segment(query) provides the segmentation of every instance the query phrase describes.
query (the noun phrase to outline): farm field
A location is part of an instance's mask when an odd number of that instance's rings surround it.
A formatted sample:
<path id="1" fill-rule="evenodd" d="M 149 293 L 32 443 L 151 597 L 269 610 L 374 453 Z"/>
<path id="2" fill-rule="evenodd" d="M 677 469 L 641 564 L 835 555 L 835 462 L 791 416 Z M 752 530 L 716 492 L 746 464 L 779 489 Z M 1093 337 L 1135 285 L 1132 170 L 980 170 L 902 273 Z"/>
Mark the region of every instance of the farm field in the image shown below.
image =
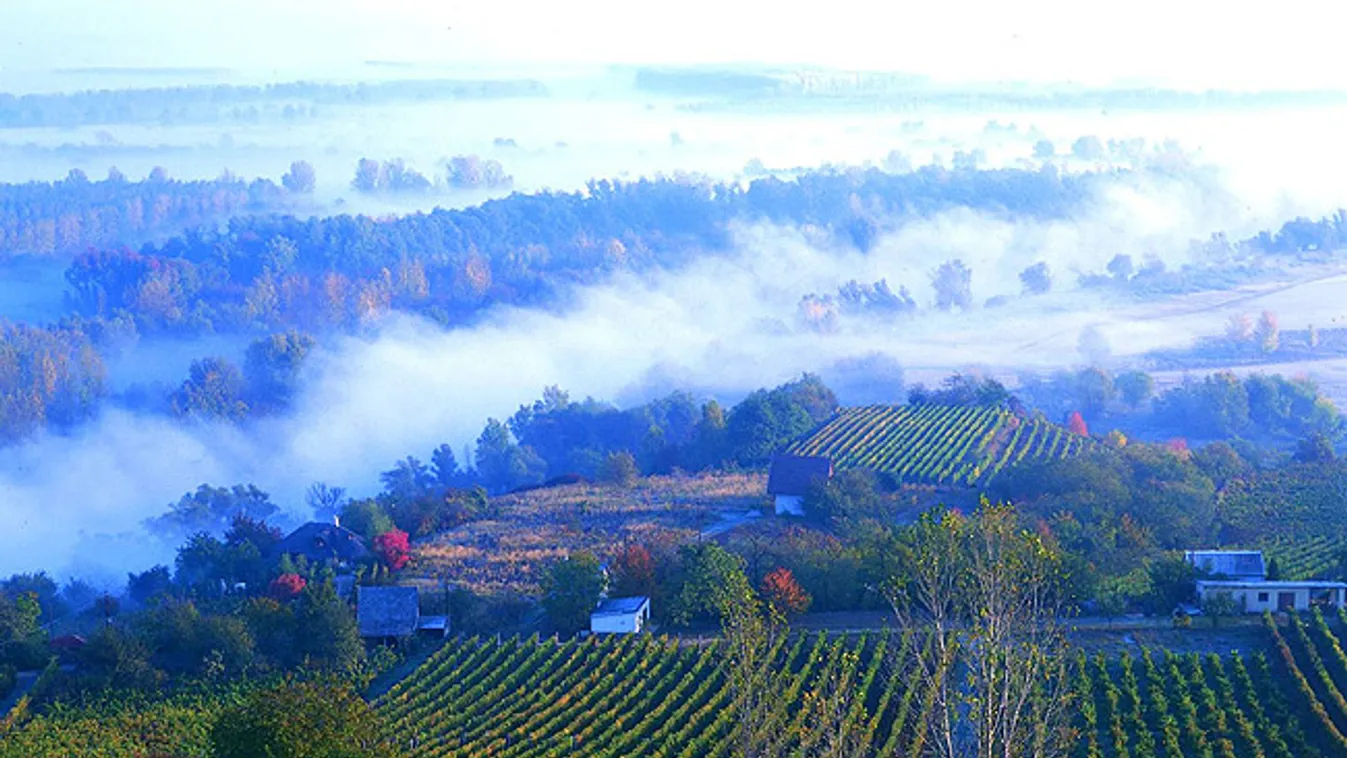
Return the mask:
<path id="1" fill-rule="evenodd" d="M 664 540 L 685 542 L 721 522 L 761 508 L 766 494 L 764 474 L 708 474 L 693 476 L 655 476 L 642 478 L 631 487 L 579 484 L 539 489 L 492 499 L 493 515 L 439 534 L 414 546 L 415 563 L 410 571 L 412 579 L 434 584 L 441 578 L 480 594 L 522 593 L 536 595 L 543 567 L 574 550 L 590 550 L 605 556 L 626 541 L 652 543 Z"/>
<path id="2" fill-rule="evenodd" d="M 956 486 L 984 486 L 1007 466 L 1024 460 L 1057 459 L 1077 454 L 1093 443 L 1058 425 L 1041 420 L 1024 418 L 1006 410 L 964 406 L 928 405 L 886 406 L 880 405 L 844 409 L 812 434 L 792 444 L 786 451 L 793 454 L 831 456 L 837 469 L 866 468 L 899 476 L 903 483 Z"/>

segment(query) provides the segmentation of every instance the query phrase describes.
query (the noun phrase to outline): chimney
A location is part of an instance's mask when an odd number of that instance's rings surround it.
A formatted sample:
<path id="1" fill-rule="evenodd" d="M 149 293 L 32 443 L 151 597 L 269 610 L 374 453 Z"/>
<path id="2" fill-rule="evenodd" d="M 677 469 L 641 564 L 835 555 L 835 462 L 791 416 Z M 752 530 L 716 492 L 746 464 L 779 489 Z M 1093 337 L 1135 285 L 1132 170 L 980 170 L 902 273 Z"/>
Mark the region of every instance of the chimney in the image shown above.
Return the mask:
<path id="1" fill-rule="evenodd" d="M 333 516 L 333 521 L 335 527 L 340 527 L 340 519 L 339 515 L 334 513 Z"/>

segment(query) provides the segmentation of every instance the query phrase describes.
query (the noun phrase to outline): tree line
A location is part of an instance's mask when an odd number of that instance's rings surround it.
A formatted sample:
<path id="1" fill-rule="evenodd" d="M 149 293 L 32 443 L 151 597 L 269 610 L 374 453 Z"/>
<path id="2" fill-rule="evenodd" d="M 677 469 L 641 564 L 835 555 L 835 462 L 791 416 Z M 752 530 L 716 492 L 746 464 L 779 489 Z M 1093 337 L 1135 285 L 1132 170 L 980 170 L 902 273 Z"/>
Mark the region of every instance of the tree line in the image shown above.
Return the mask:
<path id="1" fill-rule="evenodd" d="M 407 80 L 349 84 L 298 82 L 261 85 L 219 85 L 126 89 L 16 95 L 0 92 L 0 128 L 64 127 L 119 124 L 212 123 L 225 120 L 251 121 L 264 112 L 291 118 L 316 115 L 316 106 L 364 105 L 400 102 L 426 102 L 474 98 L 539 97 L 548 95 L 546 86 L 535 80 L 438 80 Z"/>

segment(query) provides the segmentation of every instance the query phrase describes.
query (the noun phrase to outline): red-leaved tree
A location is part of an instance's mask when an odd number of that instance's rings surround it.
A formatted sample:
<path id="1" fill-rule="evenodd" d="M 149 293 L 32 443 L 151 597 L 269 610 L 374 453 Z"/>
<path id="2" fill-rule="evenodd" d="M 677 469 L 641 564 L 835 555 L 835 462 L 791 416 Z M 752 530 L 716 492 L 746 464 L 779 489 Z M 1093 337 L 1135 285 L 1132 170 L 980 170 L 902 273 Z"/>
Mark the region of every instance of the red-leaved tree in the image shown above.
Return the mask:
<path id="1" fill-rule="evenodd" d="M 284 573 L 272 580 L 269 586 L 269 595 L 279 601 L 288 601 L 299 595 L 306 586 L 306 580 L 300 575 L 293 573 Z"/>
<path id="2" fill-rule="evenodd" d="M 409 535 L 405 532 L 395 528 L 376 537 L 374 541 L 374 551 L 385 566 L 394 571 L 403 569 L 410 560 L 410 552 Z"/>
<path id="3" fill-rule="evenodd" d="M 767 603 L 781 613 L 788 616 L 804 613 L 809 607 L 813 599 L 798 583 L 789 569 L 782 567 L 769 572 L 762 581 L 761 592 Z"/>
<path id="4" fill-rule="evenodd" d="M 1068 429 L 1073 433 L 1082 436 L 1089 436 L 1088 428 L 1081 414 L 1077 411 L 1073 411 L 1068 418 Z"/>
<path id="5" fill-rule="evenodd" d="M 651 596 L 656 588 L 655 563 L 648 549 L 639 544 L 628 544 L 619 548 L 612 561 L 610 570 L 612 582 L 611 593 L 615 596 Z"/>

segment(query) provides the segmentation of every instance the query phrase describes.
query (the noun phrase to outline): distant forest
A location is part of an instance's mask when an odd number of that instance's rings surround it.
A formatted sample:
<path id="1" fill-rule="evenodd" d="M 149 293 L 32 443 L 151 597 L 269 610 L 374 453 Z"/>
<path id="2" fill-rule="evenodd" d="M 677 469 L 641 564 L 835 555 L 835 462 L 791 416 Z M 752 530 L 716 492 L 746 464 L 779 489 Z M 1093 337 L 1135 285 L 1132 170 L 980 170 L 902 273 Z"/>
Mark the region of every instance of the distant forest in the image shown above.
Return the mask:
<path id="1" fill-rule="evenodd" d="M 817 244 L 869 251 L 883 233 L 955 206 L 1020 218 L 1065 218 L 1075 212 L 1112 173 L 1065 175 L 1048 168 L 1039 171 L 924 168 L 903 174 L 864 169 L 816 171 L 792 179 L 760 178 L 746 188 L 689 177 L 591 182 L 585 191 L 513 195 L 464 210 L 440 210 L 387 219 L 348 215 L 305 219 L 275 215 L 235 216 L 222 226 L 213 220 L 311 187 L 311 171 L 298 161 L 279 187 L 268 182 L 170 182 L 160 175 L 133 185 L 117 177 L 94 184 L 75 174 L 63 182 L 0 187 L 0 231 L 9 239 L 42 239 L 42 250 L 65 251 L 85 246 L 66 270 L 68 316 L 55 325 L 7 325 L 0 333 L 0 440 L 17 440 L 50 424 L 65 427 L 94 414 L 107 391 L 102 354 L 119 340 L 142 334 L 247 334 L 258 338 L 244 370 L 218 358 L 199 360 L 179 391 L 150 406 L 181 413 L 238 418 L 283 407 L 287 386 L 317 335 L 362 329 L 393 309 L 416 313 L 444 325 L 469 324 L 491 305 L 562 308 L 575 286 L 601 282 L 615 272 L 673 270 L 701 257 L 730 250 L 732 223 L 771 222 L 812 229 Z M 1344 237 L 1347 213 L 1319 221 L 1299 219 L 1245 242 L 1274 253 L 1335 249 Z M 879 284 L 844 287 L 843 300 L 895 313 L 914 309 L 910 297 Z M 955 260 L 940 267 L 941 307 L 967 307 L 968 267 Z M 138 250 L 104 244 L 106 240 L 147 235 L 197 214 L 212 221 Z M 1022 277 L 1029 289 L 1047 286 L 1046 273 L 1029 270 Z"/>
<path id="2" fill-rule="evenodd" d="M 363 105 L 396 102 L 425 102 L 474 98 L 539 97 L 548 95 L 547 87 L 535 80 L 474 80 L 440 79 L 348 84 L 298 82 L 256 86 L 230 85 L 193 86 L 16 95 L 0 92 L 0 128 L 59 127 L 128 124 L 214 123 L 222 121 L 248 122 L 263 117 L 299 118 L 313 115 L 312 106 Z"/>
<path id="3" fill-rule="evenodd" d="M 751 107 L 763 109 L 799 109 L 875 107 L 897 110 L 935 110 L 989 112 L 1008 110 L 1188 110 L 1253 109 L 1340 104 L 1347 101 L 1347 94 L 1333 91 L 1247 91 L 1212 90 L 1193 92 L 1152 87 L 1094 88 L 1063 84 L 998 86 L 985 88 L 943 86 L 922 76 L 902 73 L 825 70 L 765 70 L 748 67 L 723 69 L 642 67 L 635 72 L 634 83 L 638 91 L 667 96 L 709 98 L 707 102 L 686 104 L 688 110 L 714 110 L 730 107 Z"/>
<path id="4" fill-rule="evenodd" d="M 169 179 L 165 171 L 157 167 L 145 181 L 133 182 L 113 167 L 104 181 L 91 181 L 83 171 L 75 168 L 63 181 L 0 184 L 0 260 L 17 254 L 42 256 L 82 252 L 86 250 L 146 242 L 194 227 L 219 222 L 237 214 L 277 210 L 288 192 L 269 180 L 257 179 L 249 182 L 227 175 L 208 181 L 178 181 Z"/>

